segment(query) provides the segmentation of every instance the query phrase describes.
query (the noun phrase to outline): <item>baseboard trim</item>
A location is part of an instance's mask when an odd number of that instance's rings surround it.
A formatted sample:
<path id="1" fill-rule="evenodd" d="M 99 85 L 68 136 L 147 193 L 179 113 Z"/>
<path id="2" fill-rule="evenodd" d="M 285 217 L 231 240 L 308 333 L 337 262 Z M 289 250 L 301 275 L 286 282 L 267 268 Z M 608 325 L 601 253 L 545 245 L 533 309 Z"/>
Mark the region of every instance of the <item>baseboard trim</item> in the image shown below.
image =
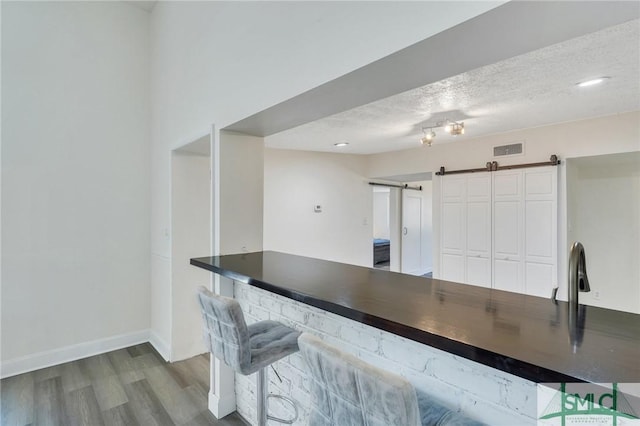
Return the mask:
<path id="1" fill-rule="evenodd" d="M 221 398 L 213 393 L 209 391 L 208 403 L 208 407 L 210 412 L 218 419 L 220 419 L 236 411 L 236 402 L 235 393 L 231 393 L 229 396 Z"/>
<path id="2" fill-rule="evenodd" d="M 169 362 L 171 357 L 170 356 L 170 349 L 168 344 L 154 331 L 150 329 L 149 336 L 149 342 L 163 358 L 165 361 Z"/>
<path id="3" fill-rule="evenodd" d="M 146 329 L 135 332 L 124 334 L 77 344 L 29 355 L 9 360 L 3 360 L 0 365 L 0 378 L 4 378 L 76 360 L 127 347 L 150 341 L 150 331 Z"/>

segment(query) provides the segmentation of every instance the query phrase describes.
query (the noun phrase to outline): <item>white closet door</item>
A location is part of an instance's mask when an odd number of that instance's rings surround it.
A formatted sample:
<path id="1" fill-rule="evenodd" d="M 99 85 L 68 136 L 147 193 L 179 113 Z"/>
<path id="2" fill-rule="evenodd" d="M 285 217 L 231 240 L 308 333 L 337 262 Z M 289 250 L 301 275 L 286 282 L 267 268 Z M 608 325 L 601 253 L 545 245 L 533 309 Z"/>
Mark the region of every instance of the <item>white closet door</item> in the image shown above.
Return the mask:
<path id="1" fill-rule="evenodd" d="M 442 196 L 441 225 L 441 258 L 440 279 L 458 282 L 465 282 L 465 221 L 466 213 L 465 208 L 466 178 L 458 176 L 443 176 L 441 181 L 442 183 Z"/>
<path id="2" fill-rule="evenodd" d="M 494 173 L 493 180 L 493 274 L 494 289 L 525 293 L 523 263 L 523 192 L 522 171 L 499 171 Z"/>
<path id="3" fill-rule="evenodd" d="M 491 176 L 489 172 L 469 175 L 467 179 L 466 214 L 466 282 L 472 284 L 491 288 Z"/>
<path id="4" fill-rule="evenodd" d="M 442 226 L 443 230 L 442 235 L 442 252 L 451 254 L 463 255 L 465 248 L 464 234 L 465 222 L 465 208 L 464 203 L 444 203 L 442 211 Z"/>
<path id="5" fill-rule="evenodd" d="M 552 289 L 557 285 L 557 167 L 548 166 L 524 171 L 525 205 L 524 213 L 525 217 L 525 292 L 530 295 L 550 298 Z"/>
<path id="6" fill-rule="evenodd" d="M 454 255 L 443 253 L 442 256 L 441 271 L 441 275 L 440 279 L 461 283 L 465 283 L 465 270 L 464 257 L 460 255 Z"/>
<path id="7" fill-rule="evenodd" d="M 443 176 L 442 181 L 441 252 L 441 275 L 442 279 L 544 297 L 551 296 L 551 289 L 557 285 L 557 167 L 550 166 L 530 169 L 504 170 L 491 173 L 477 173 L 461 176 Z"/>

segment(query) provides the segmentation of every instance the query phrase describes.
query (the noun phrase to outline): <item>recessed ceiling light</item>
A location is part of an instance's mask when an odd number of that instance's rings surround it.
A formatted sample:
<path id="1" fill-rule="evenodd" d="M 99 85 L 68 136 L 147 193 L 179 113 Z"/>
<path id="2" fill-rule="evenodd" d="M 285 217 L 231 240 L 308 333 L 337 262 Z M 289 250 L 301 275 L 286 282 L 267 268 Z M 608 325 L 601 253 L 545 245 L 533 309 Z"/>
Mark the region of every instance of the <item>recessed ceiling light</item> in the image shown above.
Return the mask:
<path id="1" fill-rule="evenodd" d="M 596 85 L 601 83 L 610 78 L 611 77 L 600 77 L 598 78 L 589 80 L 578 83 L 577 82 L 577 86 L 582 87 L 586 87 Z"/>
<path id="2" fill-rule="evenodd" d="M 339 142 L 334 144 L 335 147 L 344 147 L 350 144 L 347 142 Z"/>

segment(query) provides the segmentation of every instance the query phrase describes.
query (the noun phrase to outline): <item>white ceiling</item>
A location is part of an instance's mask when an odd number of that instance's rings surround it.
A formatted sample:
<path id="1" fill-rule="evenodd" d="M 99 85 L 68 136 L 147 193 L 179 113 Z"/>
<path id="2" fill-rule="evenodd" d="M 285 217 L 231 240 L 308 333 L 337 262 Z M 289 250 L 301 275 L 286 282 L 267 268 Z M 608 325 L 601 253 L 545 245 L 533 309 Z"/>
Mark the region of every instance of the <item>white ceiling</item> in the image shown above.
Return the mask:
<path id="1" fill-rule="evenodd" d="M 175 149 L 175 151 L 179 153 L 186 154 L 201 156 L 210 156 L 211 151 L 210 140 L 209 134 L 202 137 L 190 143 Z"/>
<path id="2" fill-rule="evenodd" d="M 613 114 L 640 109 L 640 23 L 638 19 L 486 66 L 303 125 L 266 137 L 265 142 L 267 147 L 358 154 L 370 154 L 418 147 L 423 128 L 446 118 L 465 121 L 466 135 L 451 137 L 438 128 L 435 144 L 446 143 L 497 133 Z M 583 88 L 577 87 L 575 83 L 600 76 L 612 77 L 602 85 Z M 332 144 L 344 141 L 350 142 L 346 148 L 336 148 Z M 433 56 L 432 61 L 444 60 Z"/>
<path id="3" fill-rule="evenodd" d="M 157 2 L 157 0 L 142 0 L 136 1 L 129 0 L 124 2 L 127 3 L 133 6 L 151 13 Z"/>

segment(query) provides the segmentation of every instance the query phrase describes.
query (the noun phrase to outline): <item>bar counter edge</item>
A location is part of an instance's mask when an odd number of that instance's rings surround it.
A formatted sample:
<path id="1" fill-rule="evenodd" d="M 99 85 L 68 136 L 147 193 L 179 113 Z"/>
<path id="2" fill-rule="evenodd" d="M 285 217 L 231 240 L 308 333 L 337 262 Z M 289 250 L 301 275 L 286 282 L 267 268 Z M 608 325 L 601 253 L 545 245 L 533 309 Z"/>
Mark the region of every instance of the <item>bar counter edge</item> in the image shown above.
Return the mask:
<path id="1" fill-rule="evenodd" d="M 484 342 L 482 347 L 462 341 L 449 331 L 435 332 L 426 330 L 415 321 L 394 321 L 374 306 L 366 309 L 350 306 L 342 296 L 323 297 L 306 290 L 300 281 L 317 281 L 320 271 L 310 271 L 309 264 L 330 274 L 357 273 L 357 278 L 371 276 L 366 272 L 368 268 L 283 253 L 261 252 L 194 258 L 190 260 L 190 264 L 236 281 L 244 283 L 376 328 L 465 358 L 537 383 L 548 382 L 604 382 L 623 381 L 619 376 L 607 380 L 606 362 L 602 367 L 603 371 L 594 371 L 592 366 L 570 366 L 570 360 L 560 353 L 557 367 L 548 367 L 555 362 L 550 359 L 546 366 L 531 361 L 526 353 L 514 355 L 498 348 L 491 348 L 493 342 Z M 633 353 L 621 359 L 636 362 L 640 357 L 640 336 L 635 331 L 640 329 L 640 315 L 622 313 L 618 311 L 610 311 L 617 322 L 621 317 L 626 322 L 625 326 L 630 330 L 631 341 L 621 343 L 628 346 Z M 461 284 L 415 277 L 391 272 L 375 270 L 376 283 L 371 286 L 381 285 L 378 281 L 386 277 L 390 280 L 403 280 L 413 285 L 415 279 L 430 280 L 429 284 L 437 283 L 438 288 L 453 288 L 458 290 Z M 343 284 L 354 288 L 345 288 L 345 292 L 357 297 L 362 291 L 362 283 L 351 277 L 346 279 Z M 526 299 L 534 297 L 514 293 L 515 304 L 523 301 L 540 304 L 542 300 Z M 628 370 L 630 375 L 625 381 L 638 382 L 638 366 L 631 365 Z M 405 294 L 398 299 L 397 309 L 403 309 L 402 301 L 412 298 L 412 294 Z M 297 263 L 301 265 L 289 276 L 283 269 L 288 264 L 294 270 Z M 278 265 L 263 265 L 270 257 L 278 259 Z M 606 309 L 588 307 L 601 316 Z M 567 303 L 559 302 L 559 311 L 565 310 Z M 266 269 L 280 271 L 267 276 Z M 602 324 L 600 328 L 607 330 L 612 324 Z M 404 290 L 400 283 L 397 291 Z M 618 371 L 626 367 L 618 365 Z M 504 332 L 499 338 L 504 341 Z M 612 369 L 609 374 L 618 374 Z M 297 282 L 286 282 L 298 278 Z M 272 282 L 277 279 L 282 282 Z"/>

